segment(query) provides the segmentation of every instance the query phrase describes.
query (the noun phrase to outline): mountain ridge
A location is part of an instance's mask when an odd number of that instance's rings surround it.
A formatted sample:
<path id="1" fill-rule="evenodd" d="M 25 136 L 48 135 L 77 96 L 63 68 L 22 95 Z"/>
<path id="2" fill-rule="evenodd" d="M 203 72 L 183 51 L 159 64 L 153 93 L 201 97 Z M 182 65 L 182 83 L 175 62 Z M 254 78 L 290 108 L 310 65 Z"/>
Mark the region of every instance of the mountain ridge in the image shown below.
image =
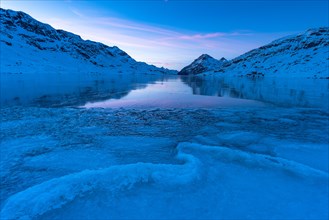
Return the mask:
<path id="1" fill-rule="evenodd" d="M 237 76 L 244 76 L 253 78 L 257 78 L 267 76 L 294 77 L 321 78 L 328 78 L 329 76 L 328 70 L 329 66 L 329 27 L 320 27 L 318 28 L 313 28 L 301 33 L 284 37 L 273 41 L 270 43 L 250 51 L 224 63 L 221 67 L 214 70 L 198 72 L 199 74 L 203 73 L 207 75 L 210 74 Z"/>
<path id="2" fill-rule="evenodd" d="M 136 72 L 174 73 L 177 71 L 168 70 L 164 68 L 159 68 L 142 62 L 138 62 L 128 55 L 127 53 L 115 46 L 111 47 L 99 42 L 82 39 L 79 35 L 63 30 L 58 30 L 47 24 L 40 22 L 24 12 L 0 8 L 1 22 L 0 43 L 1 49 L 6 52 L 1 54 L 1 72 L 30 72 L 45 71 L 64 72 L 64 66 L 71 71 L 97 71 Z M 38 57 L 42 59 L 36 59 Z"/>
<path id="3" fill-rule="evenodd" d="M 79 72 L 83 71 L 100 72 L 133 73 L 139 72 L 148 73 L 164 73 L 184 75 L 211 74 L 234 76 L 245 76 L 253 78 L 268 76 L 300 77 L 315 78 L 329 78 L 329 27 L 312 28 L 302 33 L 288 36 L 275 40 L 268 44 L 252 50 L 229 61 L 224 58 L 218 60 L 207 54 L 203 54 L 180 71 L 170 70 L 149 65 L 143 62 L 138 62 L 131 57 L 127 53 L 115 46 L 111 47 L 99 42 L 82 39 L 79 35 L 63 30 L 57 30 L 48 24 L 43 23 L 33 18 L 26 13 L 0 8 L 1 22 L 0 40 L 1 54 L 1 61 L 0 68 L 1 72 L 13 73 L 38 72 L 67 72 L 72 71 Z"/>

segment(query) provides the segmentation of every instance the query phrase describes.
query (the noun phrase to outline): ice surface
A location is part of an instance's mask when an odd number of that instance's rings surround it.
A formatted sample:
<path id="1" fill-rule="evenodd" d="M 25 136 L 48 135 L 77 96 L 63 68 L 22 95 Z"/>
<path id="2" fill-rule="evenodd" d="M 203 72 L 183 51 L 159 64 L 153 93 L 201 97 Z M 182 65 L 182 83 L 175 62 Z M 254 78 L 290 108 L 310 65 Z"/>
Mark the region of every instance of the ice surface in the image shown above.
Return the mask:
<path id="1" fill-rule="evenodd" d="M 180 153 L 176 156 L 180 159 L 185 160 L 185 165 L 173 165 L 155 164 L 141 163 L 118 166 L 113 166 L 106 169 L 92 170 L 85 170 L 81 172 L 64 176 L 47 181 L 29 188 L 9 198 L 1 213 L 1 217 L 5 219 L 30 219 L 38 217 L 51 210 L 60 208 L 66 204 L 77 198 L 81 199 L 89 192 L 106 190 L 106 193 L 111 193 L 115 194 L 123 190 L 130 190 L 135 185 L 139 183 L 158 183 L 166 186 L 189 183 L 198 177 L 198 160 L 192 156 Z"/>
<path id="2" fill-rule="evenodd" d="M 2 205 L 1 218 L 6 219 L 73 219 L 164 218 L 168 219 L 187 218 L 231 219 L 260 218 L 272 219 L 283 218 L 327 218 L 328 195 L 328 160 L 325 156 L 328 152 L 328 127 L 326 123 L 327 113 L 309 109 L 266 108 L 262 107 L 242 109 L 125 109 L 110 110 L 96 109 L 90 110 L 63 108 L 53 109 L 51 108 L 2 108 L 2 135 L 1 154 L 6 156 L 2 161 L 5 166 L 2 180 Z M 43 132 L 41 136 L 23 137 L 31 133 Z M 271 133 L 266 129 L 268 122 L 272 122 L 270 129 Z M 143 126 L 149 127 L 144 134 L 141 130 Z M 49 119 L 53 123 L 43 124 Z M 285 120 L 273 120 L 276 118 L 285 118 Z M 29 129 L 22 130 L 29 123 Z M 295 135 L 298 130 L 300 136 Z"/>
<path id="3" fill-rule="evenodd" d="M 67 107 L 62 103 L 59 108 L 53 108 L 52 100 L 65 100 L 65 94 L 73 94 L 69 106 L 79 103 L 79 85 L 72 85 L 72 91 L 67 88 L 57 95 L 53 93 L 51 101 L 42 104 L 34 102 L 35 97 L 40 97 L 45 92 L 36 90 L 26 105 L 3 105 L 1 109 L 1 219 L 185 219 L 328 219 L 328 145 L 329 139 L 328 112 L 325 107 L 318 106 L 320 102 L 314 101 L 306 108 L 293 101 L 295 97 L 278 92 L 282 99 L 288 99 L 287 108 L 278 103 L 233 107 L 181 108 L 93 108 L 89 109 Z M 217 87 L 191 87 L 187 85 L 168 90 L 178 97 L 182 94 L 194 96 L 195 88 L 211 93 Z M 87 80 L 85 85 L 101 89 L 91 95 L 82 96 L 84 100 L 97 101 L 100 97 L 109 98 L 105 95 L 108 82 L 105 78 L 104 87 Z M 143 88 L 149 88 L 144 83 L 134 86 L 123 80 L 117 91 L 128 90 L 128 96 L 139 88 L 140 101 L 146 93 L 142 92 Z M 155 87 L 153 91 L 161 96 L 162 92 L 152 79 L 149 87 Z M 168 89 L 173 81 L 162 80 L 163 86 Z M 305 100 L 310 98 L 310 87 L 305 89 Z M 225 84 L 219 84 L 218 91 Z M 136 82 L 142 82 L 139 76 Z M 242 91 L 247 87 L 240 87 Z"/>

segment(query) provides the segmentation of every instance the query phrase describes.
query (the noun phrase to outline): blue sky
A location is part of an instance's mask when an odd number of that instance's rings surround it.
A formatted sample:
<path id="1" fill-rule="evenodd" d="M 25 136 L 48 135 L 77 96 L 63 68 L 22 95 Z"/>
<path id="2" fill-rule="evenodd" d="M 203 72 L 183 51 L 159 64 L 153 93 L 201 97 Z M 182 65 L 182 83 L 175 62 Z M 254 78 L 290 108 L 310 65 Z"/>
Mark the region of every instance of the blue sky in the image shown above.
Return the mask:
<path id="1" fill-rule="evenodd" d="M 58 29 L 63 29 L 81 35 L 83 38 L 102 42 L 110 46 L 116 45 L 125 51 L 138 61 L 142 61 L 156 65 L 175 69 L 179 69 L 188 64 L 200 55 L 206 53 L 216 58 L 224 57 L 231 59 L 243 53 L 283 36 L 304 31 L 309 28 L 323 26 L 328 26 L 328 0 L 255 0 L 251 1 L 245 0 L 145 0 L 111 0 L 94 1 L 72 0 L 55 1 L 1 0 L 1 7 L 8 9 L 19 10 L 26 12 L 36 19 L 49 24 Z"/>

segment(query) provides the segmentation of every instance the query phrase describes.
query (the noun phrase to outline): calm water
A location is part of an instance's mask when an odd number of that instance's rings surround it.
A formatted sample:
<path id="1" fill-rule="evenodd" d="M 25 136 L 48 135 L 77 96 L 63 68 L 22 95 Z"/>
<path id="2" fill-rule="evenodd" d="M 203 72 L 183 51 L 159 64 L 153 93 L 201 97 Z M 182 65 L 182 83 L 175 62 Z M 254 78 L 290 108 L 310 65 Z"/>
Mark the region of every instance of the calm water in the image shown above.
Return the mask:
<path id="1" fill-rule="evenodd" d="M 145 88 L 134 90 L 125 96 L 119 99 L 111 99 L 99 102 L 89 102 L 83 107 L 90 108 L 118 108 L 122 107 L 129 108 L 203 108 L 222 107 L 263 106 L 261 102 L 251 100 L 234 98 L 227 96 L 221 96 L 210 94 L 211 95 L 204 94 L 204 95 L 193 93 L 193 88 L 183 82 L 179 77 L 175 79 L 171 79 L 167 81 L 158 81 L 153 84 L 148 84 Z"/>
<path id="2" fill-rule="evenodd" d="M 63 75 L 55 74 L 40 74 L 36 76 L 31 76 L 27 74 L 2 74 L 1 79 L 1 106 L 25 105 L 30 106 L 48 107 L 75 106 L 110 108 L 126 107 L 131 108 L 196 108 L 260 106 L 267 103 L 288 107 L 292 106 L 305 107 L 312 107 L 328 109 L 328 80 L 298 79 L 280 79 L 268 78 L 253 80 L 246 78 L 189 77 L 146 75 L 139 74 L 131 75 L 118 75 L 89 73 L 84 75 L 78 74 Z"/>

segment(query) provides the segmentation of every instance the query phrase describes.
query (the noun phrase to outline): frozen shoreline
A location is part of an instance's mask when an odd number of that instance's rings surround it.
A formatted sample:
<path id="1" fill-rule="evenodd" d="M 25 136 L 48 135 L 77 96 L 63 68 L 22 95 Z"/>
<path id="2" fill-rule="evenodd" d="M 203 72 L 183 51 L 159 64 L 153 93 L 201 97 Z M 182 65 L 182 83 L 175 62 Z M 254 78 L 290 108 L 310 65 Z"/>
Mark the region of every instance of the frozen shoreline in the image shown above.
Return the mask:
<path id="1" fill-rule="evenodd" d="M 1 109 L 3 115 L 1 125 L 1 178 L 2 182 L 1 197 L 2 218 L 14 217 L 19 218 L 27 217 L 45 219 L 50 218 L 58 219 L 83 218 L 90 219 L 113 218 L 252 218 L 327 218 L 328 195 L 328 147 L 328 113 L 317 109 L 303 108 L 280 108 L 260 107 L 256 108 L 182 109 L 93 109 L 51 108 L 27 108 L 16 107 Z M 198 163 L 184 162 L 174 156 L 178 154 L 190 155 Z M 192 176 L 184 178 L 179 172 Z M 110 180 L 114 185 L 107 185 Z M 54 182 L 55 186 L 47 185 Z"/>

